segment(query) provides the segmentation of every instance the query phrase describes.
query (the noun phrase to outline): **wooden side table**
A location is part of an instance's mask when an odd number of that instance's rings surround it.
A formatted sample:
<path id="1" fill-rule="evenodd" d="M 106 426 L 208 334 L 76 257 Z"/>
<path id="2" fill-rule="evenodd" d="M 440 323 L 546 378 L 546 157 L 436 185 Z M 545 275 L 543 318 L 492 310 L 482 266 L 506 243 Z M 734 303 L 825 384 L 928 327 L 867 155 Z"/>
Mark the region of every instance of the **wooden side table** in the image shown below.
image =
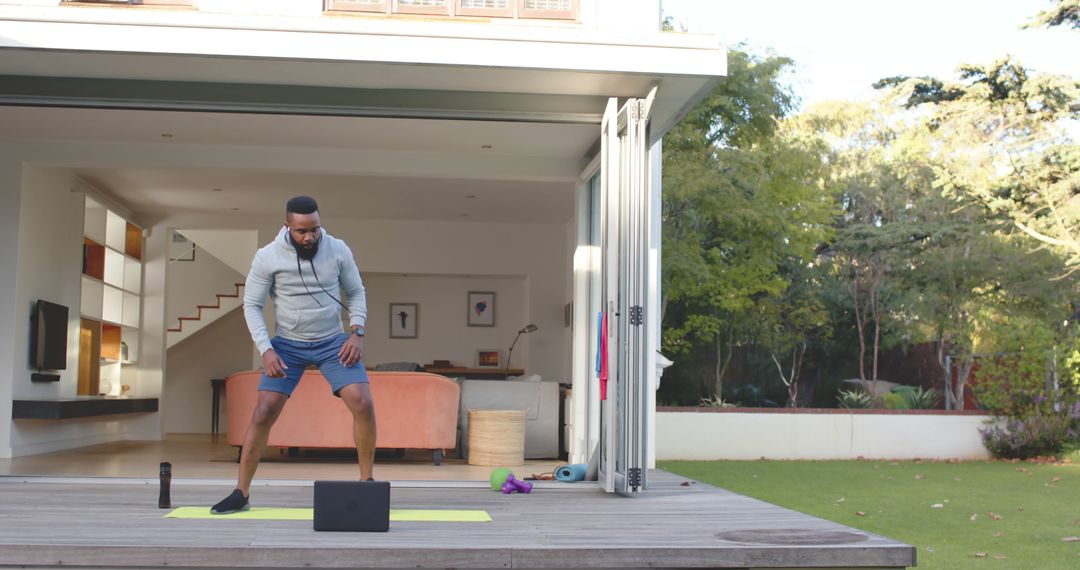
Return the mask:
<path id="1" fill-rule="evenodd" d="M 221 394 L 225 384 L 225 379 L 211 379 L 210 382 L 212 390 L 211 429 L 211 435 L 219 435 L 219 414 Z"/>

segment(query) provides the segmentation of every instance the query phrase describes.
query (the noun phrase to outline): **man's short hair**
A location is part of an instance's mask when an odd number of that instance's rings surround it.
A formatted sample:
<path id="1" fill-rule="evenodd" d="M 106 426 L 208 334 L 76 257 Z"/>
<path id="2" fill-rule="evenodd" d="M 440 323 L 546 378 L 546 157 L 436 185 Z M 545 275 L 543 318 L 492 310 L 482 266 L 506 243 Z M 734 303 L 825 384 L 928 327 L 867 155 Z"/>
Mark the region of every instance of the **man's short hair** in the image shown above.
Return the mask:
<path id="1" fill-rule="evenodd" d="M 286 217 L 290 214 L 299 214 L 303 215 L 312 214 L 318 211 L 318 205 L 314 198 L 307 196 L 297 196 L 292 198 L 287 202 L 286 209 Z"/>

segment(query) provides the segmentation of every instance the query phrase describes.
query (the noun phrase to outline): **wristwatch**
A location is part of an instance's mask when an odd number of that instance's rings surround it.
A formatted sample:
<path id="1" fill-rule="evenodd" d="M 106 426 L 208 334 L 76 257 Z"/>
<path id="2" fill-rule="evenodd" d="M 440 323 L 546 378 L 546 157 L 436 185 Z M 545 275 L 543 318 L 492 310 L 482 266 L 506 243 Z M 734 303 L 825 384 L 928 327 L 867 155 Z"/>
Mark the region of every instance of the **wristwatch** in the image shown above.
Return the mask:
<path id="1" fill-rule="evenodd" d="M 363 337 L 365 333 L 365 329 L 362 327 L 357 327 L 352 330 L 352 334 L 357 335 L 355 336 Z"/>

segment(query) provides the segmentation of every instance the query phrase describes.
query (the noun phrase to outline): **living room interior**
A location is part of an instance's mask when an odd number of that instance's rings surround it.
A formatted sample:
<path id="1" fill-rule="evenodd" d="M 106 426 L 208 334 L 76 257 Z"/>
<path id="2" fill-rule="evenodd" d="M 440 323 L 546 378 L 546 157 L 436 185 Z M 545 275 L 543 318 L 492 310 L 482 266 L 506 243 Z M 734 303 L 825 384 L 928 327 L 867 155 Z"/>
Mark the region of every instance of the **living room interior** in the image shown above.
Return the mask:
<path id="1" fill-rule="evenodd" d="M 301 192 L 318 197 L 326 230 L 350 244 L 366 282 L 369 315 L 365 349 L 367 365 L 411 363 L 450 368 L 442 373 L 461 381 L 490 383 L 492 377 L 516 375 L 545 388 L 543 418 L 542 447 L 529 460 L 565 458 L 562 386 L 572 383 L 571 306 L 582 178 L 597 134 L 595 126 L 399 119 L 291 117 L 114 110 L 0 108 L 19 135 L 49 147 L 68 147 L 53 164 L 24 166 L 20 219 L 24 226 L 57 225 L 49 237 L 20 240 L 20 293 L 68 305 L 77 324 L 84 295 L 79 286 L 79 261 L 87 203 L 98 204 L 141 229 L 145 240 L 138 343 L 129 343 L 123 381 L 103 392 L 118 397 L 159 399 L 159 413 L 55 421 L 18 419 L 12 422 L 12 447 L 27 455 L 104 446 L 112 454 L 123 453 L 120 441 L 156 445 L 178 439 L 186 450 L 203 436 L 207 448 L 219 463 L 221 439 L 211 433 L 213 425 L 228 425 L 228 396 L 220 405 L 218 422 L 211 422 L 212 381 L 258 364 L 241 311 L 231 310 L 192 336 L 172 345 L 167 334 L 189 298 L 205 299 L 187 309 L 189 314 L 243 278 L 235 269 L 187 271 L 210 258 L 224 266 L 230 265 L 199 246 L 193 260 L 175 258 L 174 233 L 203 236 L 216 231 L 243 232 L 242 249 L 269 242 L 282 223 L 284 201 Z M 13 400 L 76 396 L 78 351 L 73 351 L 58 383 L 13 385 Z M 413 328 L 391 338 L 392 304 L 412 310 Z M 470 323 L 470 302 L 482 293 L 495 318 Z M 454 368 L 483 369 L 482 381 Z M 412 451 L 404 458 L 385 456 L 386 462 L 413 460 Z M 463 390 L 460 406 L 467 414 L 468 390 Z M 34 263 L 48 255 L 53 269 Z M 460 459 L 447 448 L 449 464 Z"/>

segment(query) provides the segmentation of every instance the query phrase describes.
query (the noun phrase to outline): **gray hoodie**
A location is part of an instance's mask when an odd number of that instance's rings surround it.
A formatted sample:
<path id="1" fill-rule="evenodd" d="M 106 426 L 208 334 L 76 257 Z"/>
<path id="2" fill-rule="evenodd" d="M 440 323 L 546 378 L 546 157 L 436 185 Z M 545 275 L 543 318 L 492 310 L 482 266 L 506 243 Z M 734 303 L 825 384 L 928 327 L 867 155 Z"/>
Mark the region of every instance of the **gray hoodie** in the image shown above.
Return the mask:
<path id="1" fill-rule="evenodd" d="M 297 267 L 298 255 L 287 239 L 288 228 L 283 227 L 273 241 L 257 251 L 245 283 L 244 311 L 249 330 L 261 355 L 272 348 L 263 314 L 265 300 L 268 294 L 274 305 L 277 335 L 291 340 L 312 341 L 321 340 L 342 332 L 341 306 L 330 297 L 328 292 L 348 306 L 350 326 L 364 327 L 367 312 L 365 290 L 351 250 L 344 242 L 331 236 L 323 229 L 317 253 L 311 261 L 300 260 L 303 282 Z"/>

